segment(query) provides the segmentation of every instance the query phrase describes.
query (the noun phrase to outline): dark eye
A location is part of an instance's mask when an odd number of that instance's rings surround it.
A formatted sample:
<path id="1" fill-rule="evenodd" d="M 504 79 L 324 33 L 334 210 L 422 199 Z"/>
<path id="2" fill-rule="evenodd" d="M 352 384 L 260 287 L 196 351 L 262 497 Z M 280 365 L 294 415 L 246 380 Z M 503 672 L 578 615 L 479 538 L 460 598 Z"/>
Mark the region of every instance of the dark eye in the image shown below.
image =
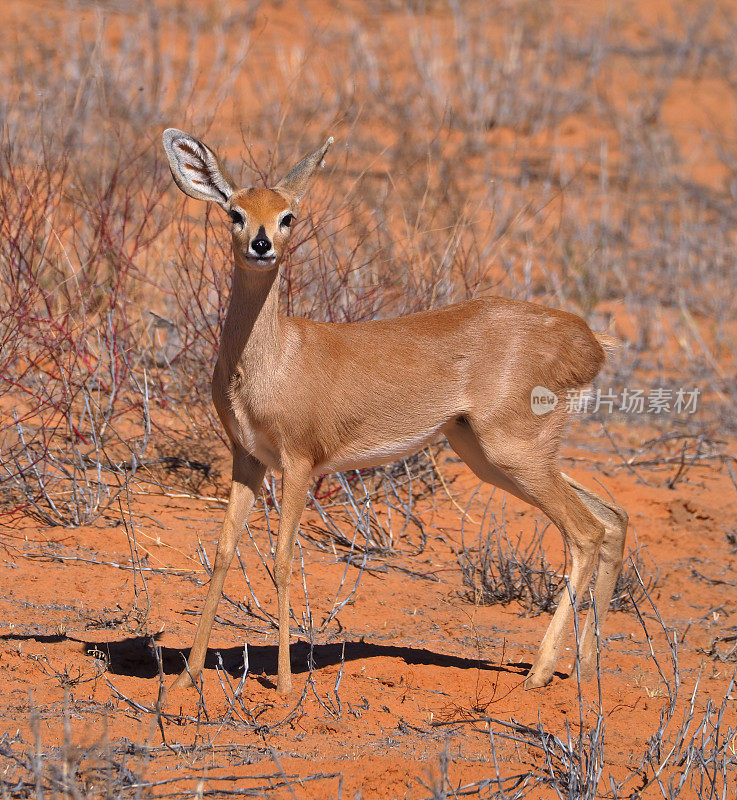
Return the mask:
<path id="1" fill-rule="evenodd" d="M 294 220 L 294 215 L 288 212 L 282 219 L 280 224 L 285 227 L 289 228 Z"/>
<path id="2" fill-rule="evenodd" d="M 233 223 L 234 224 L 243 227 L 245 222 L 245 219 L 243 215 L 238 209 L 233 208 L 229 210 L 229 215 Z"/>

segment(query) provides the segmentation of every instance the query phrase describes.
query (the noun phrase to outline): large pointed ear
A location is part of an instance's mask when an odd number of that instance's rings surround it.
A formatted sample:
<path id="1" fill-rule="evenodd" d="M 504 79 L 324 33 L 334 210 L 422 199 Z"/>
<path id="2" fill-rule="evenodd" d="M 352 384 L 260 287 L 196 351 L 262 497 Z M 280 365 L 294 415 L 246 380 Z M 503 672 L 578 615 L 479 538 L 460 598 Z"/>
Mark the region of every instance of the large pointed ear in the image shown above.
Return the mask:
<path id="1" fill-rule="evenodd" d="M 163 132 L 163 143 L 169 162 L 173 178 L 180 189 L 189 196 L 196 199 L 216 202 L 223 207 L 235 190 L 235 184 L 227 170 L 212 150 L 199 140 L 180 130 L 169 128 Z"/>
<path id="2" fill-rule="evenodd" d="M 330 146 L 335 140 L 331 136 L 319 149 L 306 157 L 290 170 L 287 174 L 274 188 L 290 197 L 294 203 L 298 203 L 306 193 L 315 170 L 323 163 L 323 159 Z"/>

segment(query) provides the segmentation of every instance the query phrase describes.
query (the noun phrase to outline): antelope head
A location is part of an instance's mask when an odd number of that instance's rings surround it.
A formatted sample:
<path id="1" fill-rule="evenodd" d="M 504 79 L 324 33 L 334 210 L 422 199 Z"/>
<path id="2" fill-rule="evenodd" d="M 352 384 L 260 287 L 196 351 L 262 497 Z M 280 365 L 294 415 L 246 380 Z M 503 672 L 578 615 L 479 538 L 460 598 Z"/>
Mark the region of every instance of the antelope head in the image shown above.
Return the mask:
<path id="1" fill-rule="evenodd" d="M 236 263 L 241 269 L 262 270 L 277 269 L 289 238 L 299 203 L 306 192 L 317 168 L 322 164 L 324 156 L 334 139 L 330 137 L 320 148 L 300 161 L 272 188 L 249 188 L 237 189 L 234 181 L 218 156 L 204 143 L 180 130 L 169 128 L 163 132 L 163 142 L 174 181 L 185 194 L 193 198 L 217 203 L 230 217 L 233 249 Z"/>

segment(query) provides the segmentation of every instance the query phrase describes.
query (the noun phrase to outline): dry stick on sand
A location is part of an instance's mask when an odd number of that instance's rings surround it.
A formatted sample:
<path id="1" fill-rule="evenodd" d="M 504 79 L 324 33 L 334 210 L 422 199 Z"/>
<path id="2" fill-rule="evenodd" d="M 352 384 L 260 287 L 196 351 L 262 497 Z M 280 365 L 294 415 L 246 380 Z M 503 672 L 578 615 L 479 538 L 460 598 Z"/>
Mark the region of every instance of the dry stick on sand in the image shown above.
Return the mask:
<path id="1" fill-rule="evenodd" d="M 373 466 L 407 456 L 443 436 L 477 476 L 540 508 L 559 528 L 570 548 L 572 597 L 583 598 L 596 567 L 595 595 L 602 626 L 622 561 L 627 524 L 624 510 L 559 472 L 559 447 L 568 414 L 564 401 L 553 405 L 547 414 L 533 413 L 534 389 L 562 401 L 567 391 L 590 383 L 601 368 L 609 338 L 592 332 L 580 317 L 529 303 L 499 298 L 479 299 L 398 318 L 346 324 L 332 324 L 279 315 L 279 268 L 300 203 L 333 139 L 299 162 L 271 189 L 237 189 L 225 166 L 208 146 L 178 129 L 166 129 L 162 139 L 175 182 L 188 197 L 217 203 L 230 217 L 234 266 L 230 305 L 223 328 L 212 386 L 213 402 L 233 448 L 232 486 L 208 592 L 186 669 L 173 685 L 186 686 L 199 677 L 228 568 L 267 468 L 282 470 L 282 502 L 274 572 L 277 589 L 279 625 L 278 691 L 286 695 L 292 688 L 289 654 L 290 584 L 294 545 L 312 477 L 329 472 Z M 571 597 L 564 591 L 526 681 L 528 689 L 549 683 L 573 616 Z M 582 676 L 592 677 L 597 659 L 591 613 L 582 636 Z"/>

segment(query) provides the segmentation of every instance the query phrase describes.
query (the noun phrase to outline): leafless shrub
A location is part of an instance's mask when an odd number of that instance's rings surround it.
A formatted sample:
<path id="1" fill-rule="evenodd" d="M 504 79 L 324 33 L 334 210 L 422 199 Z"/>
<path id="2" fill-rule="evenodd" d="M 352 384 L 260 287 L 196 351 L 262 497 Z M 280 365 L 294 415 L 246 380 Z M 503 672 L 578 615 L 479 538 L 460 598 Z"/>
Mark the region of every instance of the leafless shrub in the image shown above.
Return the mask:
<path id="1" fill-rule="evenodd" d="M 735 682 L 734 674 L 729 684 L 719 706 L 709 697 L 702 713 L 696 712 L 695 706 L 701 675 L 697 677 L 689 700 L 683 709 L 681 725 L 677 727 L 675 719 L 681 692 L 681 675 L 678 656 L 678 633 L 668 629 L 645 586 L 641 582 L 641 588 L 654 617 L 666 640 L 670 665 L 670 675 L 655 654 L 652 637 L 636 602 L 634 607 L 646 637 L 651 657 L 667 693 L 668 702 L 661 711 L 658 727 L 649 740 L 639 771 L 643 781 L 634 795 L 640 797 L 648 786 L 657 785 L 664 798 L 670 800 L 691 795 L 716 800 L 726 796 L 737 757 L 734 744 L 737 737 L 737 730 L 728 723 L 725 716 Z"/>
<path id="2" fill-rule="evenodd" d="M 667 333 L 646 309 L 652 300 L 677 311 L 676 333 L 684 349 L 678 375 L 709 388 L 710 403 L 688 427 L 709 414 L 730 415 L 728 374 L 718 364 L 736 355 L 728 332 L 735 289 L 731 261 L 732 198 L 710 187 L 680 179 L 678 146 L 662 121 L 662 107 L 675 80 L 717 72 L 718 54 L 732 53 L 730 38 L 713 33 L 707 4 L 685 14 L 674 32 L 651 31 L 651 44 L 635 47 L 622 42 L 613 23 L 601 22 L 575 38 L 557 31 L 552 14 L 525 3 L 517 9 L 511 36 L 498 36 L 500 10 L 486 5 L 451 4 L 438 24 L 416 4 L 397 6 L 409 21 L 405 73 L 388 71 L 379 54 L 386 51 L 385 31 L 369 31 L 359 16 L 345 29 L 324 28 L 304 10 L 304 40 L 354 61 L 351 81 L 336 54 L 325 73 L 312 70 L 311 47 L 280 57 L 266 76 L 248 50 L 259 4 L 201 11 L 141 3 L 111 43 L 117 6 L 86 20 L 51 14 L 0 56 L 2 85 L 22 87 L 4 118 L 2 176 L 3 302 L 10 311 L 0 322 L 0 365 L 6 390 L 26 397 L 18 417 L 27 443 L 11 471 L 29 478 L 29 488 L 13 477 L 19 495 L 7 506 L 73 525 L 90 518 L 106 503 L 115 479 L 86 472 L 76 495 L 55 495 L 73 480 L 63 473 L 80 460 L 71 451 L 86 401 L 78 383 L 115 387 L 115 425 L 141 402 L 116 353 L 124 352 L 140 386 L 147 372 L 155 432 L 182 461 L 199 460 L 178 446 L 184 438 L 210 444 L 221 433 L 206 390 L 227 300 L 230 265 L 226 232 L 214 211 L 191 215 L 161 196 L 169 182 L 152 132 L 171 123 L 208 131 L 215 109 L 237 92 L 244 72 L 269 88 L 262 94 L 280 100 L 251 108 L 243 140 L 250 183 L 267 183 L 303 146 L 305 118 L 316 127 L 345 126 L 352 156 L 337 163 L 303 214 L 283 276 L 284 311 L 335 321 L 367 319 L 426 308 L 489 291 L 562 304 L 605 326 L 609 315 L 601 306 L 617 296 L 642 324 L 637 340 L 615 364 L 623 379 L 644 369 L 657 377 L 662 367 L 649 358 Z M 618 134 L 618 153 L 605 140 L 590 152 L 566 152 L 554 144 L 526 150 L 525 138 L 584 111 Z M 624 110 L 596 87 L 597 79 L 623 63 L 644 74 L 641 91 Z M 61 350 L 77 409 L 58 416 L 58 400 L 43 393 L 55 352 Z M 378 148 L 366 119 L 416 131 Z M 537 236 L 542 216 L 564 199 L 554 237 Z M 121 438 L 141 438 L 141 414 L 129 414 Z M 714 342 L 700 331 L 697 313 L 719 321 Z M 514 159 L 494 133 L 501 129 L 517 131 Z M 42 466 L 53 477 L 43 497 L 30 465 Z M 89 362 L 104 352 L 114 356 L 100 371 L 116 370 L 113 384 Z M 50 37 L 65 46 L 62 68 L 44 43 Z M 11 419 L 2 420 L 3 438 L 16 441 L 20 429 Z M 483 153 L 471 177 L 463 153 Z M 736 162 L 728 146 L 716 141 L 726 167 Z M 99 452 L 91 445 L 80 448 L 93 466 Z M 188 42 L 179 54 L 167 46 L 172 37 Z M 445 129 L 460 137 L 455 144 L 436 135 Z M 215 119 L 214 145 L 227 141 Z M 264 153 L 289 141 L 290 153 Z M 40 428 L 56 432 L 51 443 L 38 434 Z M 69 316 L 83 303 L 85 315 Z"/>
<path id="3" fill-rule="evenodd" d="M 606 763 L 605 735 L 606 719 L 601 690 L 601 665 L 597 662 L 598 697 L 593 705 L 584 699 L 579 679 L 578 684 L 579 721 L 576 736 L 566 720 L 564 735 L 548 732 L 542 724 L 532 725 L 506 720 L 474 716 L 436 722 L 437 726 L 471 725 L 479 733 L 489 737 L 490 758 L 495 772 L 486 779 L 455 787 L 450 783 L 447 756 L 440 756 L 440 780 L 436 781 L 431 799 L 470 796 L 500 800 L 511 798 L 538 797 L 541 786 L 548 787 L 557 797 L 572 799 L 601 797 L 610 800 L 634 799 L 649 796 L 649 787 L 655 787 L 666 800 L 693 796 L 710 800 L 723 800 L 734 783 L 733 774 L 737 759 L 737 729 L 729 723 L 728 712 L 736 677 L 730 681 L 720 703 L 708 698 L 702 712 L 696 712 L 696 700 L 701 678 L 700 673 L 685 704 L 681 701 L 682 676 L 678 658 L 678 634 L 666 626 L 644 582 L 640 581 L 640 601 L 632 594 L 631 602 L 643 631 L 650 660 L 658 675 L 666 698 L 657 727 L 649 739 L 638 769 L 626 780 L 617 780 L 610 772 L 604 789 L 601 785 Z M 503 745 L 509 748 L 505 760 L 513 754 L 524 762 L 520 746 L 531 748 L 538 756 L 528 770 L 512 775 L 503 775 L 500 769 L 500 749 Z M 645 618 L 644 606 L 649 607 L 648 619 L 656 620 L 659 633 L 666 643 L 669 665 L 665 665 L 658 654 Z M 580 619 L 574 605 L 574 628 L 577 644 L 581 630 Z M 680 725 L 675 717 L 679 708 L 683 710 Z"/>
<path id="4" fill-rule="evenodd" d="M 424 550 L 426 539 L 424 527 L 420 515 L 423 501 L 427 504 L 433 503 L 440 482 L 435 460 L 438 449 L 420 451 L 414 456 L 380 468 L 341 473 L 320 478 L 309 496 L 309 502 L 319 516 L 319 525 L 310 525 L 305 534 L 322 549 L 348 548 L 352 551 L 383 555 L 395 554 L 402 551 L 418 554 Z"/>
<path id="5" fill-rule="evenodd" d="M 242 728 L 244 703 L 238 704 L 240 687 L 222 684 L 227 696 L 234 692 L 229 709 L 221 719 L 210 718 L 205 708 L 200 709 L 201 717 L 190 717 L 162 712 L 159 701 L 151 707 L 144 706 L 114 690 L 115 697 L 129 706 L 129 713 L 148 720 L 162 735 L 162 744 L 152 746 L 146 741 L 136 742 L 126 739 L 107 741 L 106 735 L 91 743 L 81 744 L 74 741 L 72 704 L 66 701 L 62 710 L 64 737 L 61 746 L 44 747 L 42 740 L 40 720 L 44 711 L 36 708 L 31 711 L 32 743 L 27 743 L 20 734 L 4 733 L 0 739 L 0 791 L 3 797 L 41 800 L 45 797 L 102 798 L 109 800 L 155 796 L 198 796 L 202 795 L 267 797 L 280 788 L 290 788 L 293 782 L 327 781 L 331 786 L 339 773 L 317 773 L 299 776 L 284 772 L 274 751 L 264 746 L 245 747 L 241 745 L 216 743 L 216 730 Z M 275 761 L 276 769 L 270 774 L 255 776 L 234 775 L 217 768 L 270 757 Z M 164 722 L 179 727 L 186 723 L 214 733 L 204 735 L 192 745 L 167 740 Z M 194 756 L 207 757 L 210 769 L 182 769 L 181 758 L 186 755 L 190 764 Z M 260 725 L 261 735 L 279 727 Z M 255 727 L 253 714 L 246 709 L 250 727 Z"/>
<path id="6" fill-rule="evenodd" d="M 533 536 L 523 545 L 524 533 L 520 533 L 515 542 L 510 539 L 504 507 L 500 521 L 487 505 L 479 529 L 477 544 L 472 548 L 463 547 L 458 557 L 464 585 L 471 590 L 467 598 L 476 604 L 507 604 L 515 601 L 520 603 L 520 614 L 532 615 L 554 611 L 566 582 L 567 553 L 561 571 L 555 570 L 546 560 L 543 541 L 550 524 L 542 526 L 535 520 Z M 617 579 L 610 606 L 613 611 L 634 611 L 633 603 L 642 602 L 657 583 L 658 572 L 656 566 L 646 567 L 642 549 L 639 545 L 625 556 L 623 567 Z M 584 609 L 590 608 L 590 597 L 584 597 L 579 600 L 579 608 Z"/>
<path id="7" fill-rule="evenodd" d="M 51 796 L 120 798 L 140 796 L 138 792 L 142 782 L 140 777 L 132 768 L 134 759 L 129 758 L 128 748 L 112 745 L 99 741 L 82 747 L 72 741 L 70 709 L 65 701 L 64 713 L 64 738 L 62 746 L 43 748 L 41 740 L 40 723 L 36 710 L 31 710 L 31 728 L 34 739 L 33 745 L 28 745 L 18 732 L 13 736 L 6 732 L 0 739 L 0 761 L 3 765 L 0 789 L 4 797 L 21 798 L 41 798 Z"/>
<path id="8" fill-rule="evenodd" d="M 593 704 L 584 698 L 580 677 L 579 656 L 578 648 L 582 631 L 581 622 L 570 584 L 566 580 L 564 589 L 571 594 L 576 649 L 575 658 L 575 674 L 578 692 L 578 726 L 571 726 L 566 718 L 565 733 L 557 734 L 546 731 L 541 721 L 536 725 L 521 724 L 515 720 L 501 720 L 475 714 L 461 719 L 445 720 L 436 724 L 441 726 L 462 724 L 474 726 L 474 730 L 488 737 L 493 774 L 487 778 L 454 789 L 447 777 L 447 760 L 443 754 L 440 758 L 441 778 L 431 800 L 465 795 L 501 800 L 540 796 L 541 787 L 550 788 L 558 798 L 593 800 L 600 796 L 599 789 L 605 762 L 605 719 L 602 694 L 601 664 L 598 655 L 600 644 L 597 614 L 593 613 L 597 647 L 596 679 L 598 692 Z M 507 747 L 524 763 L 529 759 L 520 756 L 520 745 L 535 753 L 532 764 L 528 770 L 504 777 L 500 768 L 500 748 Z M 506 761 L 511 752 L 504 755 Z"/>
<path id="9" fill-rule="evenodd" d="M 48 524 L 81 524 L 95 518 L 113 499 L 126 471 L 134 471 L 145 453 L 150 430 L 148 376 L 133 374 L 128 354 L 132 329 L 130 276 L 136 254 L 152 244 L 159 232 L 155 219 L 148 220 L 145 205 L 121 221 L 99 194 L 60 203 L 57 176 L 69 170 L 66 160 L 45 162 L 40 169 L 26 171 L 15 163 L 13 148 L 7 144 L 0 153 L 0 168 L 9 179 L 1 181 L 0 293 L 8 301 L 8 313 L 3 324 L 0 399 L 14 399 L 13 413 L 0 419 L 0 436 L 4 444 L 0 458 L 0 488 L 10 514 L 22 511 Z M 130 204 L 140 187 L 132 165 L 111 175 L 108 187 L 117 186 L 117 203 Z M 75 268 L 72 257 L 82 266 Z"/>
<path id="10" fill-rule="evenodd" d="M 643 556 L 643 549 L 640 545 L 636 545 L 635 549 L 631 551 L 625 557 L 623 565 L 616 582 L 609 610 L 634 612 L 635 606 L 644 602 L 648 594 L 652 592 L 658 584 L 659 570 L 650 558 L 650 566 L 647 565 Z"/>
<path id="11" fill-rule="evenodd" d="M 543 538 L 548 526 L 540 527 L 536 521 L 534 536 L 528 544 L 521 545 L 522 535 L 514 543 L 510 540 L 505 523 L 497 524 L 495 515 L 491 514 L 486 536 L 480 540 L 478 549 L 473 551 L 464 550 L 458 555 L 464 584 L 471 589 L 470 599 L 476 604 L 510 603 L 518 600 L 523 606 L 521 613 L 537 614 L 554 610 L 566 579 L 551 568 L 546 559 L 543 548 Z"/>

